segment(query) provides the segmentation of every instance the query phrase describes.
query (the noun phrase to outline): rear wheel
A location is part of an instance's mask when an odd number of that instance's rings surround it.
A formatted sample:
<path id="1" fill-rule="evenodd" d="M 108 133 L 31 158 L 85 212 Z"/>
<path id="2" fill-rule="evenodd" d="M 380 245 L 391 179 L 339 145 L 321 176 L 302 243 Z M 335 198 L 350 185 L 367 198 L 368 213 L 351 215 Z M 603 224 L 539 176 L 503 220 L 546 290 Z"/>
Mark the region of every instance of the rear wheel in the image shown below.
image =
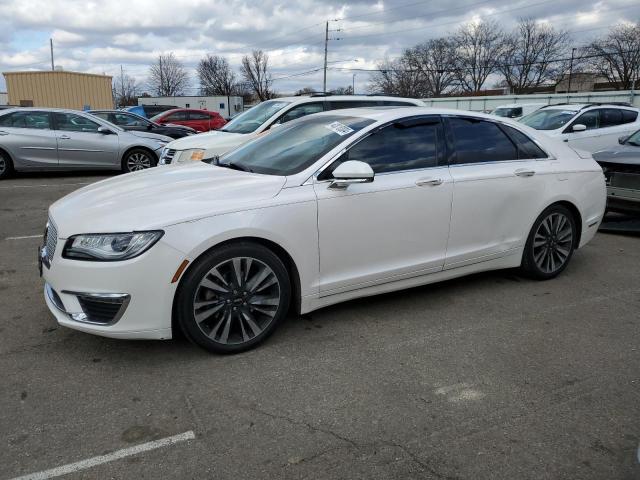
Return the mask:
<path id="1" fill-rule="evenodd" d="M 562 205 L 551 205 L 536 220 L 528 238 L 523 256 L 522 268 L 525 273 L 534 278 L 543 280 L 555 277 L 565 269 L 571 258 L 575 247 L 577 236 L 576 224 L 572 212 Z"/>
<path id="2" fill-rule="evenodd" d="M 122 161 L 122 169 L 124 173 L 128 173 L 147 169 L 156 166 L 157 161 L 154 155 L 146 150 L 137 148 L 131 150 L 126 153 Z"/>
<path id="3" fill-rule="evenodd" d="M 0 179 L 4 179 L 10 177 L 13 172 L 13 165 L 11 160 L 9 156 L 4 152 L 0 151 Z"/>
<path id="4" fill-rule="evenodd" d="M 282 261 L 270 250 L 258 244 L 244 242 L 224 246 L 207 254 L 185 274 L 177 298 L 176 311 L 178 324 L 189 339 L 207 350 L 218 353 L 236 353 L 250 349 L 265 340 L 274 330 L 287 313 L 291 292 L 289 275 Z"/>

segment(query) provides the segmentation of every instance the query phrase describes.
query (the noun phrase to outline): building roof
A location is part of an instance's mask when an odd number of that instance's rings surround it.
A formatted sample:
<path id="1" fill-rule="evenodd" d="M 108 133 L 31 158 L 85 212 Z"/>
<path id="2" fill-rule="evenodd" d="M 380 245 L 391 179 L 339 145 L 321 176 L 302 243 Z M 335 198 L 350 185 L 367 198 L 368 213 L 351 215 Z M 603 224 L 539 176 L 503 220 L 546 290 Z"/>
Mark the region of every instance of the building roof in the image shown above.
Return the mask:
<path id="1" fill-rule="evenodd" d="M 41 74 L 72 75 L 87 76 L 103 78 L 107 78 L 111 79 L 113 77 L 111 75 L 97 74 L 92 73 L 78 72 L 63 70 L 30 70 L 26 71 L 17 71 L 3 72 L 4 77 L 14 75 L 37 75 Z"/>

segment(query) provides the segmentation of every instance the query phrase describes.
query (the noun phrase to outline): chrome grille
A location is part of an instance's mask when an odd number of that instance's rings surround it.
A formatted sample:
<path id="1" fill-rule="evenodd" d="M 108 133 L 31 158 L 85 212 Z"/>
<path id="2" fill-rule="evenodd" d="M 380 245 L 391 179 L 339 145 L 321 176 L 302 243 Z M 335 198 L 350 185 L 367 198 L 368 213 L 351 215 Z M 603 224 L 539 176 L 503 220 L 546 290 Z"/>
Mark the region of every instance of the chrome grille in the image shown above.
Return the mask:
<path id="1" fill-rule="evenodd" d="M 176 153 L 176 149 L 165 149 L 165 150 L 162 156 L 162 163 L 167 164 L 171 164 L 173 160 Z"/>
<path id="2" fill-rule="evenodd" d="M 51 263 L 53 259 L 55 253 L 57 242 L 57 235 L 58 237 L 57 229 L 55 225 L 51 219 L 48 220 L 45 236 L 46 256 L 49 263 Z"/>

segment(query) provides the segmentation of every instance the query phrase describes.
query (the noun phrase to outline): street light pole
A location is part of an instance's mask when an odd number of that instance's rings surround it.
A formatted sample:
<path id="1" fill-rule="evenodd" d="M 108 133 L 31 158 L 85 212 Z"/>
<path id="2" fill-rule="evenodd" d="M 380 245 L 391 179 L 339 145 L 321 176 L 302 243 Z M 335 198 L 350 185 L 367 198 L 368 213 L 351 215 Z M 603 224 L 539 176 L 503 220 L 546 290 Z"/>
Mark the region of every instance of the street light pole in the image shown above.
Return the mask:
<path id="1" fill-rule="evenodd" d="M 577 48 L 572 48 L 572 51 L 570 63 L 570 67 L 569 78 L 568 82 L 567 95 L 571 93 L 572 73 L 573 67 L 574 56 L 576 49 Z"/>
<path id="2" fill-rule="evenodd" d="M 326 24 L 325 33 L 324 57 L 324 65 L 323 88 L 323 93 L 326 93 L 327 89 L 327 66 L 328 44 L 328 35 L 329 31 L 328 27 L 329 23 L 327 20 Z"/>

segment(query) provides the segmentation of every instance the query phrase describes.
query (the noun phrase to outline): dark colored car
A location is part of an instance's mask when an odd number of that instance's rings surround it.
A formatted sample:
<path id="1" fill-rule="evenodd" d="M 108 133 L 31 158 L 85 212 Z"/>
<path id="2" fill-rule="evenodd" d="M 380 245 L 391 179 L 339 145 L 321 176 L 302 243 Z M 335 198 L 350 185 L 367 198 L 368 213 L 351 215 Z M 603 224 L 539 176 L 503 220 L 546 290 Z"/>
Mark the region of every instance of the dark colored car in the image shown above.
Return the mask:
<path id="1" fill-rule="evenodd" d="M 188 126 L 200 132 L 206 132 L 212 130 L 217 130 L 226 124 L 226 120 L 218 113 L 213 111 L 194 109 L 173 109 L 159 114 L 151 118 L 152 121 L 161 124 L 168 124 Z"/>
<path id="2" fill-rule="evenodd" d="M 100 118 L 116 125 L 128 131 L 144 131 L 167 136 L 176 139 L 191 135 L 198 132 L 194 129 L 186 126 L 176 125 L 161 125 L 133 113 L 116 110 L 91 110 L 90 113 Z"/>
<path id="3" fill-rule="evenodd" d="M 607 189 L 607 209 L 611 211 L 625 213 L 640 214 L 640 129 L 633 134 L 619 138 L 619 145 L 593 154 L 594 159 L 600 164 L 606 177 Z"/>

